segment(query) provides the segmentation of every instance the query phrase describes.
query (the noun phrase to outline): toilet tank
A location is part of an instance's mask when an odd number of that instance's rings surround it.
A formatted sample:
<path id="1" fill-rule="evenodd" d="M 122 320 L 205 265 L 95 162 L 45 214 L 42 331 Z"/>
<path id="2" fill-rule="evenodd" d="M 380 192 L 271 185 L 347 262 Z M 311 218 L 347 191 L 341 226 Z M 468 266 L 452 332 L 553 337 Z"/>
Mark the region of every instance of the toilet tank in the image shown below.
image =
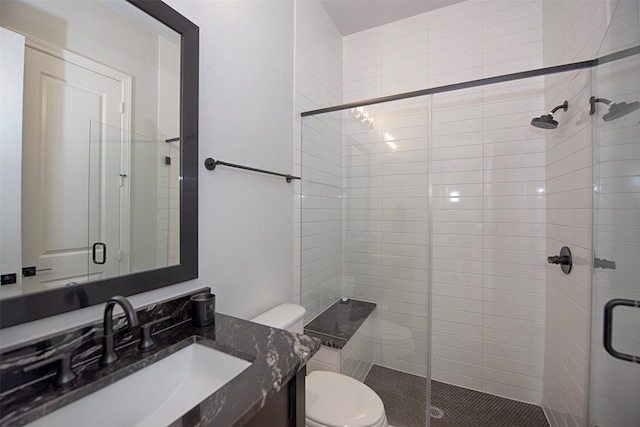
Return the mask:
<path id="1" fill-rule="evenodd" d="M 288 331 L 302 334 L 304 327 L 304 315 L 306 312 L 305 308 L 299 305 L 290 303 L 286 303 L 277 306 L 259 315 L 251 320 L 251 321 L 272 327 L 288 330 Z"/>

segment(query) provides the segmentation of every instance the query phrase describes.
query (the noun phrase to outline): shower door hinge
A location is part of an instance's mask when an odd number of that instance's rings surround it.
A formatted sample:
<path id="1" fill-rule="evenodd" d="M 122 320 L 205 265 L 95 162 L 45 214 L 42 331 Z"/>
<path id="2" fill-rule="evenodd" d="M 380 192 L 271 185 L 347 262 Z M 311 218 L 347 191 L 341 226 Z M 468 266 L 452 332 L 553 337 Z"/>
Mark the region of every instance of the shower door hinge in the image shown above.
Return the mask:
<path id="1" fill-rule="evenodd" d="M 123 187 L 124 185 L 124 178 L 128 177 L 127 176 L 126 174 L 121 174 L 123 173 L 119 174 L 119 187 Z"/>

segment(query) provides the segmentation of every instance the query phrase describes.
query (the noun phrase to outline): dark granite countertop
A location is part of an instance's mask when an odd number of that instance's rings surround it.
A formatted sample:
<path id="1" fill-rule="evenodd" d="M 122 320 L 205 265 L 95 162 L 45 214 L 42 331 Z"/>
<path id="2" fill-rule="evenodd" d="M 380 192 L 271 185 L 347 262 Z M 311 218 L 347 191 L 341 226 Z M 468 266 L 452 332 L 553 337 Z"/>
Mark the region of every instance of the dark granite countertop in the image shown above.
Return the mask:
<path id="1" fill-rule="evenodd" d="M 339 300 L 304 327 L 304 334 L 320 339 L 323 345 L 334 348 L 341 349 L 345 346 L 348 341 L 356 332 L 368 317 L 376 309 L 376 304 L 350 299 L 346 302 Z"/>
<path id="2" fill-rule="evenodd" d="M 5 391 L 1 394 L 0 415 L 0 424 L 4 426 L 21 426 L 121 379 L 195 342 L 208 346 L 251 362 L 250 366 L 171 425 L 184 427 L 193 425 L 210 426 L 240 426 L 249 421 L 282 386 L 286 385 L 320 348 L 320 342 L 310 337 L 260 325 L 252 322 L 217 313 L 214 326 L 196 328 L 188 320 L 153 335 L 156 346 L 147 353 L 137 351 L 137 337 L 117 349 L 119 359 L 114 366 L 104 368 L 99 366 L 97 356 L 74 368 L 79 377 L 71 388 L 59 389 L 51 386 L 51 373 L 43 379 L 25 384 L 15 389 Z M 6 372 L 12 361 L 11 353 L 4 352 L 1 362 Z M 87 348 L 84 353 L 93 355 L 101 349 Z M 13 356 L 20 356 L 21 361 L 26 357 L 13 352 Z"/>

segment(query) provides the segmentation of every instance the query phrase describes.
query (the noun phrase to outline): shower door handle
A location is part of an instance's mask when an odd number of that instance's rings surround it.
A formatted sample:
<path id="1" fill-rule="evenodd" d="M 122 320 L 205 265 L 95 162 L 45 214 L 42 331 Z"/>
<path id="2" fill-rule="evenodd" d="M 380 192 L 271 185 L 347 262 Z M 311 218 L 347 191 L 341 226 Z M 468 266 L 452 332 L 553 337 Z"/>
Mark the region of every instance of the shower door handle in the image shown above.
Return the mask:
<path id="1" fill-rule="evenodd" d="M 640 356 L 636 356 L 623 353 L 617 351 L 613 348 L 612 341 L 613 315 L 613 309 L 618 306 L 624 306 L 640 308 L 640 301 L 627 299 L 612 299 L 605 304 L 604 311 L 604 347 L 609 354 L 616 358 L 634 363 L 640 363 Z"/>
<path id="2" fill-rule="evenodd" d="M 107 248 L 105 243 L 101 242 L 97 242 L 92 245 L 92 259 L 94 264 L 97 264 L 101 265 L 106 263 L 106 254 Z M 102 260 L 100 261 L 97 260 L 97 250 L 98 246 L 102 248 Z"/>

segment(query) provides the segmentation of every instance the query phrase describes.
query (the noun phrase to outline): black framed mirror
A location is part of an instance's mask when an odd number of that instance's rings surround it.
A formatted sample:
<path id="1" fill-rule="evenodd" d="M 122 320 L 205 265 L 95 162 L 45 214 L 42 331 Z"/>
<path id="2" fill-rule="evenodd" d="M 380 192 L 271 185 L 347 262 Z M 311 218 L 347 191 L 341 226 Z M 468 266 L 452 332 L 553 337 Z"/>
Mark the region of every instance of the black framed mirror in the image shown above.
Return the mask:
<path id="1" fill-rule="evenodd" d="M 159 0 L 125 0 L 131 5 L 178 34 L 180 47 L 179 64 L 179 124 L 179 221 L 179 262 L 159 268 L 153 268 L 142 271 L 94 280 L 0 299 L 0 329 L 103 303 L 115 295 L 129 296 L 197 278 L 198 272 L 198 93 L 199 71 L 199 28 L 168 5 Z"/>

